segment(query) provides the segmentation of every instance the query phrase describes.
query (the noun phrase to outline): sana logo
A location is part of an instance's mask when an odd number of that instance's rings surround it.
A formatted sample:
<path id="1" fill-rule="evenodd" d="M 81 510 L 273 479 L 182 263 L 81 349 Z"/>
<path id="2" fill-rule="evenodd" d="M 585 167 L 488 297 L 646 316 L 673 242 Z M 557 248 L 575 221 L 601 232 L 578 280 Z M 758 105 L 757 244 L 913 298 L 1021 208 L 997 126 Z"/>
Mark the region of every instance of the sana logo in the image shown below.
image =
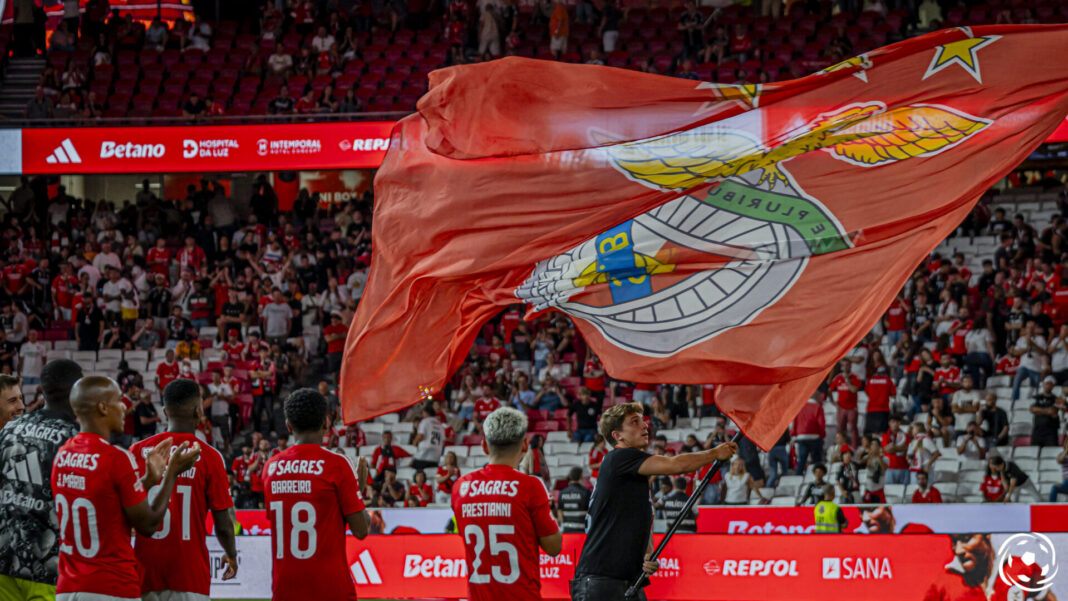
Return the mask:
<path id="1" fill-rule="evenodd" d="M 839 160 L 864 168 L 940 153 L 992 123 L 946 107 L 921 105 L 888 110 L 881 101 L 849 105 L 820 116 L 774 148 L 763 144 L 760 109 L 732 118 L 732 129 L 715 123 L 650 139 L 615 144 L 605 133 L 591 131 L 590 135 L 601 147 L 594 150 L 627 178 L 658 191 L 680 193 L 673 200 L 611 228 L 564 253 L 540 262 L 514 294 L 538 311 L 553 307 L 593 325 L 609 342 L 632 353 L 654 357 L 669 356 L 750 322 L 785 295 L 802 275 L 811 257 L 853 248 L 853 236 L 819 199 L 807 193 L 787 167 L 788 161 L 809 152 L 824 151 Z"/>

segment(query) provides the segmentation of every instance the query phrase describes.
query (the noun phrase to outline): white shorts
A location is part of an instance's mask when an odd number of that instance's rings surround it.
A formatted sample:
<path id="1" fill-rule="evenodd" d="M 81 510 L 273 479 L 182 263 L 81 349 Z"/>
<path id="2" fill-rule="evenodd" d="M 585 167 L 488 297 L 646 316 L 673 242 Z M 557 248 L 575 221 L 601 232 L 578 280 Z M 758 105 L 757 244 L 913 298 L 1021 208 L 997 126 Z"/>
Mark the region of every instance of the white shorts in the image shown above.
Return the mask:
<path id="1" fill-rule="evenodd" d="M 119 597 L 95 593 L 83 592 L 72 592 L 68 593 L 60 593 L 56 595 L 56 601 L 140 601 L 140 598 L 131 598 Z"/>
<path id="2" fill-rule="evenodd" d="M 567 44 L 568 38 L 563 36 L 559 37 L 552 37 L 550 43 L 550 52 L 567 52 Z"/>

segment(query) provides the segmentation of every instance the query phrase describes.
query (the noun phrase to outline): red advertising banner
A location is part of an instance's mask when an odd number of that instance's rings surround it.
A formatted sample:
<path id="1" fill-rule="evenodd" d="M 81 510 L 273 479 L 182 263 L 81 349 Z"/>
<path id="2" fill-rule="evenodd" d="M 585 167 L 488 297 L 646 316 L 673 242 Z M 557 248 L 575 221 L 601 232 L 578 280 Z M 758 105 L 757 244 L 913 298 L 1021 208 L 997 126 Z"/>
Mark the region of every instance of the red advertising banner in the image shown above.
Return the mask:
<path id="1" fill-rule="evenodd" d="M 1059 598 L 1068 592 L 1068 570 L 1056 571 L 1056 554 L 1068 552 L 1068 535 L 1052 535 L 1053 547 L 1044 539 L 1027 534 L 974 534 L 961 541 L 962 551 L 975 561 L 955 562 L 953 543 L 949 535 L 879 536 L 817 535 L 801 538 L 781 535 L 732 537 L 709 535 L 678 535 L 672 538 L 660 560 L 661 567 L 645 590 L 649 599 L 707 601 L 745 598 L 751 601 L 857 601 L 891 601 L 974 598 L 1001 601 L 1026 598 L 1023 591 L 999 580 L 1000 550 L 1014 558 L 1009 567 L 1046 570 L 1051 590 Z M 454 535 L 370 537 L 362 541 L 349 537 L 347 556 L 360 598 L 466 598 L 466 568 L 461 537 Z M 563 551 L 558 557 L 541 556 L 542 597 L 546 599 L 568 599 L 568 583 L 574 575 L 584 536 L 565 534 Z M 989 598 L 981 587 L 992 581 L 994 593 Z M 1015 577 L 1013 570 L 1005 569 L 1009 582 Z M 973 588 L 966 581 L 982 583 Z"/>
<path id="2" fill-rule="evenodd" d="M 845 532 L 866 534 L 873 533 L 953 533 L 979 531 L 992 532 L 1022 532 L 1027 531 L 1056 532 L 1068 529 L 1068 506 L 1049 506 L 1062 522 L 1055 526 L 1053 516 L 1043 521 L 1054 528 L 1049 530 L 1035 526 L 1033 519 L 1034 506 L 1018 504 L 895 504 L 894 505 L 842 506 L 843 512 L 849 524 Z M 795 507 L 741 506 L 699 507 L 697 527 L 699 533 L 721 534 L 814 534 L 814 508 L 810 506 Z"/>
<path id="3" fill-rule="evenodd" d="M 334 123 L 278 124 L 229 126 L 200 126 L 89 128 L 49 128 L 0 131 L 0 173 L 29 174 L 191 173 L 290 170 L 372 169 L 379 167 L 385 154 L 394 122 L 338 122 Z M 360 191 L 360 186 L 323 181 L 324 202 L 343 200 L 345 195 Z M 1068 142 L 1068 121 L 1065 121 L 1046 142 Z"/>
<path id="4" fill-rule="evenodd" d="M 131 128 L 55 128 L 22 130 L 21 171 L 27 174 L 122 173 L 186 173 L 320 169 L 353 169 L 377 167 L 381 163 L 389 144 L 392 122 L 345 122 L 243 126 L 187 126 Z"/>

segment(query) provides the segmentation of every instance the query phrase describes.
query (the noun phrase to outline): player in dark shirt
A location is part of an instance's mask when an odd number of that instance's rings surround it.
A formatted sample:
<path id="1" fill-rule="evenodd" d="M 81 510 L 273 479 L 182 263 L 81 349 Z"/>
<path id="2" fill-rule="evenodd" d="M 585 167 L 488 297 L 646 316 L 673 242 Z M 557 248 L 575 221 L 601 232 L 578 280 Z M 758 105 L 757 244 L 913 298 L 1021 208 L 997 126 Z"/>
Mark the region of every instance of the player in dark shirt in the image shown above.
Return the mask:
<path id="1" fill-rule="evenodd" d="M 564 533 L 585 533 L 585 523 L 591 495 L 591 491 L 582 484 L 583 469 L 579 467 L 575 467 L 570 470 L 568 480 L 568 486 L 560 492 L 559 498 L 558 519 Z"/>
<path id="2" fill-rule="evenodd" d="M 60 446 L 78 433 L 79 428 L 70 405 L 69 394 L 74 383 L 83 376 L 81 367 L 71 360 L 61 359 L 47 363 L 41 371 L 41 386 L 45 400 L 44 408 L 24 416 L 11 426 L 0 431 L 0 497 L 17 500 L 5 505 L 0 517 L 0 598 L 21 598 L 21 593 L 40 593 L 42 598 L 55 595 L 58 556 L 58 524 L 55 520 L 55 506 L 51 486 L 51 474 L 53 459 Z"/>
<path id="3" fill-rule="evenodd" d="M 608 599 L 623 599 L 631 580 L 640 573 L 653 574 L 659 565 L 650 559 L 652 552 L 652 509 L 649 497 L 648 476 L 670 476 L 691 473 L 718 460 L 730 459 L 738 449 L 736 443 L 728 442 L 706 451 L 668 456 L 651 455 L 645 452 L 649 442 L 649 429 L 642 417 L 643 407 L 638 403 L 627 403 L 614 406 L 605 411 L 600 422 L 601 434 L 616 447 L 604 457 L 590 504 L 586 527 L 587 537 L 571 585 L 572 601 L 598 601 Z M 644 592 L 639 591 L 636 599 L 645 600 Z"/>

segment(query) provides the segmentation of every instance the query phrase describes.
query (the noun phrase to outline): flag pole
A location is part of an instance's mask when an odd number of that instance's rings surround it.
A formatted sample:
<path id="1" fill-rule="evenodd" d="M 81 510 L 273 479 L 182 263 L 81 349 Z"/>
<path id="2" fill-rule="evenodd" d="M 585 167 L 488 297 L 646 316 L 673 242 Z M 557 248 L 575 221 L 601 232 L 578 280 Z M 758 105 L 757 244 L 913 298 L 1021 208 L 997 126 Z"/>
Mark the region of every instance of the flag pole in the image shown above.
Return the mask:
<path id="1" fill-rule="evenodd" d="M 711 466 L 670 526 L 648 560 L 656 561 L 670 539 L 675 533 L 683 520 L 689 513 L 711 481 L 712 476 L 722 468 L 726 461 L 717 459 Z M 634 599 L 646 576 L 643 572 L 628 589 L 625 594 L 625 599 Z M 740 430 L 732 437 L 731 441 L 737 443 L 743 438 Z"/>

